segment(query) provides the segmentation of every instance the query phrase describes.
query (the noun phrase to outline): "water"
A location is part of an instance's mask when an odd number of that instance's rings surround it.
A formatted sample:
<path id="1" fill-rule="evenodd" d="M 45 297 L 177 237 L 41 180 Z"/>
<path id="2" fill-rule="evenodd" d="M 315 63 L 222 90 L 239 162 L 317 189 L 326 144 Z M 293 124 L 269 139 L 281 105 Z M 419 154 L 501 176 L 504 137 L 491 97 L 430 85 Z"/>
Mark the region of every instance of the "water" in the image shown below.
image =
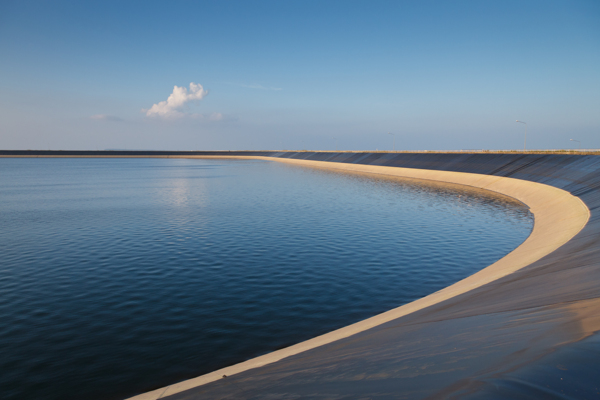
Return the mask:
<path id="1" fill-rule="evenodd" d="M 452 284 L 499 259 L 523 242 L 531 231 L 533 220 L 526 207 L 509 199 L 462 187 L 318 170 L 265 161 L 168 159 L 0 159 L 0 391 L 2 399 L 119 399 L 180 381 L 293 344 L 404 304 Z"/>

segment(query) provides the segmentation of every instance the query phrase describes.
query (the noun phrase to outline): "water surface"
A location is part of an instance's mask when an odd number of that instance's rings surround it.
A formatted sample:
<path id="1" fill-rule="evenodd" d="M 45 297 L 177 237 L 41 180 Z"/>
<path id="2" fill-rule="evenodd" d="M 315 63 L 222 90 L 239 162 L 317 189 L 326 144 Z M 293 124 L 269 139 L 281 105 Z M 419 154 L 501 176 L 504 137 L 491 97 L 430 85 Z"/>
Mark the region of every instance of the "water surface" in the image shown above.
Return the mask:
<path id="1" fill-rule="evenodd" d="M 2 399 L 118 399 L 180 381 L 284 347 L 391 309 L 441 289 L 498 260 L 523 242 L 531 231 L 533 220 L 527 208 L 511 199 L 464 187 L 312 169 L 265 161 L 168 159 L 35 159 L 0 159 L 0 391 Z"/>

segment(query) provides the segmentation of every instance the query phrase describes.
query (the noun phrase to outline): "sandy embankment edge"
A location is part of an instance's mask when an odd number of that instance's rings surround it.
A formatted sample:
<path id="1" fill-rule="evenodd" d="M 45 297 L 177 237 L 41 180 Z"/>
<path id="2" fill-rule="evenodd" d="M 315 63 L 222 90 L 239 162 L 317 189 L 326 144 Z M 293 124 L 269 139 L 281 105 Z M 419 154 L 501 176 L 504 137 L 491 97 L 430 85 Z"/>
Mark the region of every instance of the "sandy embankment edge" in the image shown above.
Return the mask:
<path id="1" fill-rule="evenodd" d="M 467 292 L 510 274 L 546 256 L 566 243 L 584 228 L 590 218 L 590 211 L 580 199 L 563 190 L 548 185 L 511 178 L 468 173 L 341 163 L 252 156 L 198 156 L 185 158 L 213 158 L 260 159 L 314 167 L 443 182 L 464 185 L 491 191 L 512 197 L 527 205 L 535 218 L 533 230 L 529 237 L 517 248 L 500 260 L 478 272 L 452 285 L 418 300 L 367 319 L 314 338 L 201 376 L 132 397 L 129 400 L 152 400 L 171 395 L 221 379 L 224 374 L 228 376 L 276 362 L 282 359 L 353 335 Z"/>

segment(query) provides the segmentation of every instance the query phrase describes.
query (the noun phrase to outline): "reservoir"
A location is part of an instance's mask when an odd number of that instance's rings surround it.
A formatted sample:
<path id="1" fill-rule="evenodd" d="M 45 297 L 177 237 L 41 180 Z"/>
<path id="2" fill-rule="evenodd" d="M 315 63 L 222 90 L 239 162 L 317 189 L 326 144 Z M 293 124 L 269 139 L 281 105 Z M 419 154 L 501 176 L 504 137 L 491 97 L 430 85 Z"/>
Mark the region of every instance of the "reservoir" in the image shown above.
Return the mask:
<path id="1" fill-rule="evenodd" d="M 462 186 L 294 166 L 271 161 L 241 160 L 79 158 L 0 158 L 0 391 L 3 399 L 39 398 L 50 399 L 119 399 L 187 379 L 317 336 L 433 293 L 495 262 L 521 244 L 532 231 L 533 217 L 525 206 L 509 198 Z"/>

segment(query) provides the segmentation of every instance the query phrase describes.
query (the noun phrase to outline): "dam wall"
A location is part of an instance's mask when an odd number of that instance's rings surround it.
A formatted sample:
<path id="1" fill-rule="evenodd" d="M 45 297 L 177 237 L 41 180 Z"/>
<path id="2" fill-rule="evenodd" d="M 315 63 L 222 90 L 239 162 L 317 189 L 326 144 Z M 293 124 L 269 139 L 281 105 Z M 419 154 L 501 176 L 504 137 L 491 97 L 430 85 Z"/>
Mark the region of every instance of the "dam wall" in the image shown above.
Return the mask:
<path id="1" fill-rule="evenodd" d="M 0 156 L 61 157 L 153 157 L 260 158 L 316 166 L 383 167 L 401 170 L 449 172 L 482 176 L 493 184 L 505 178 L 552 188 L 565 192 L 585 205 L 588 219 L 561 245 L 532 262 L 527 262 L 507 274 L 363 330 L 256 367 L 247 368 L 207 380 L 197 379 L 139 395 L 135 399 L 294 398 L 405 398 L 409 399 L 442 398 L 488 399 L 499 398 L 599 398 L 600 364 L 600 282 L 600 155 L 534 154 L 331 152 L 103 152 L 7 154 L 5 150 Z M 551 212 L 554 223 L 543 228 L 542 242 L 564 234 L 567 229 L 559 223 L 570 218 L 568 210 L 557 207 Z M 542 193 L 535 188 L 540 213 L 544 212 L 544 198 L 550 206 L 556 202 L 552 191 Z M 526 249 L 521 258 L 536 251 L 542 243 Z M 518 199 L 521 189 L 512 190 Z M 538 212 L 533 210 L 538 228 Z"/>

